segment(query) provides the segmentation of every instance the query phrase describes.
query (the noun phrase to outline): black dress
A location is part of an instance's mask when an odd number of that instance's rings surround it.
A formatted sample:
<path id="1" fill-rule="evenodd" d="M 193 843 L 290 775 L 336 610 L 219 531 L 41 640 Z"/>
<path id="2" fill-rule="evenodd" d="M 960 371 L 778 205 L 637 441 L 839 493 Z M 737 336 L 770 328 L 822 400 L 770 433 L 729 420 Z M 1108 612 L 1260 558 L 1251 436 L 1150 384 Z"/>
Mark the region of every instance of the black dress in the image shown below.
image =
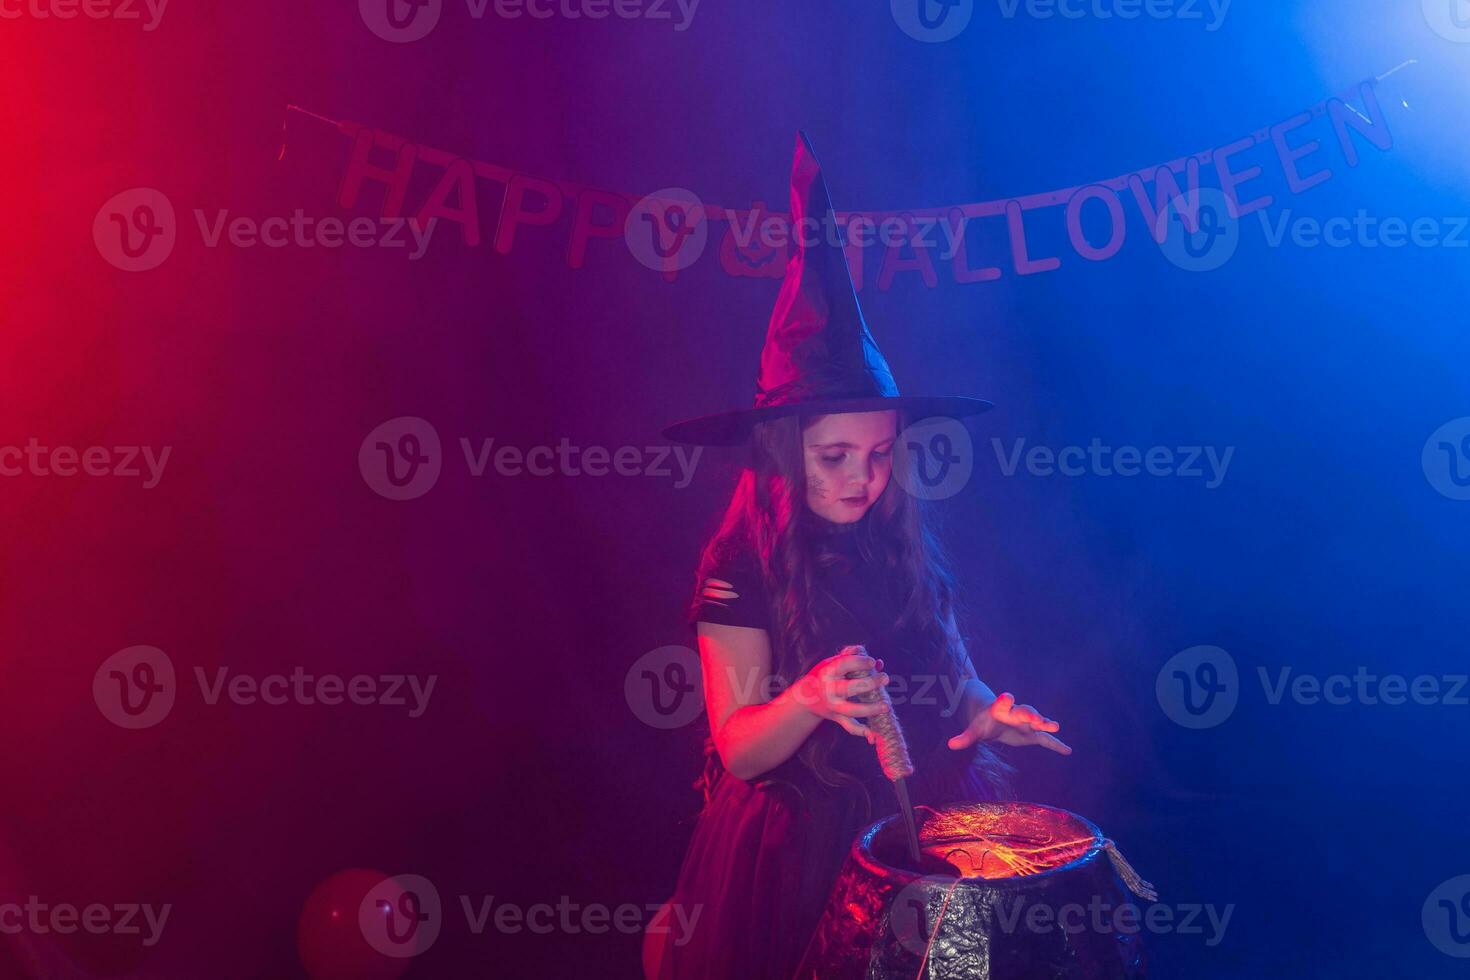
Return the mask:
<path id="1" fill-rule="evenodd" d="M 830 764 L 852 779 L 838 788 L 826 787 L 796 755 L 750 782 L 722 772 L 696 828 L 671 901 L 693 925 L 686 937 L 675 929 L 654 975 L 660 980 L 788 980 L 798 965 L 855 835 L 872 822 L 898 810 L 892 785 L 882 775 L 873 746 L 827 720 L 809 737 L 831 740 Z M 820 561 L 813 602 L 826 657 L 851 644 L 862 644 L 892 678 L 889 689 L 916 769 L 908 784 L 914 804 L 995 799 L 995 793 L 973 765 L 974 751 L 953 751 L 944 743 L 965 727 L 957 681 L 920 670 L 912 635 L 895 627 L 901 607 L 872 555 L 867 518 L 842 526 L 818 518 Z M 720 564 L 710 575 L 731 583 L 738 599 L 698 600 L 693 620 L 770 630 L 757 557 L 748 551 Z"/>

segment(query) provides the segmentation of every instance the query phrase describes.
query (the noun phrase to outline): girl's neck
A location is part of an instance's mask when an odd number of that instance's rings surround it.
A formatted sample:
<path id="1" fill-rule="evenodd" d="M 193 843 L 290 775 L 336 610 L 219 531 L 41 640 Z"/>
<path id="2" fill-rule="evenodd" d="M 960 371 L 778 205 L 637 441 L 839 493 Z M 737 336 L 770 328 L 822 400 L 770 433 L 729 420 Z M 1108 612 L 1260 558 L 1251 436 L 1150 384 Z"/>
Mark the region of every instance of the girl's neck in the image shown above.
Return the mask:
<path id="1" fill-rule="evenodd" d="M 855 521 L 841 523 L 832 521 L 813 511 L 809 511 L 812 518 L 811 526 L 820 534 L 841 536 L 855 533 L 867 527 L 872 510 L 870 507 L 862 516 Z"/>

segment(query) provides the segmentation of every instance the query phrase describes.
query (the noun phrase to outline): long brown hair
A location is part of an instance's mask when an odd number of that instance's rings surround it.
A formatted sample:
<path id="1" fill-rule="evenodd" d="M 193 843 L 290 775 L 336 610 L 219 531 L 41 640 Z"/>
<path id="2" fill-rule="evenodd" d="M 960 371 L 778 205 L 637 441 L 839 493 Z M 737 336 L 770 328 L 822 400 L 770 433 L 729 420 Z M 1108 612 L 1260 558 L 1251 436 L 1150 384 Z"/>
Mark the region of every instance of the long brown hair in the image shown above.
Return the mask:
<path id="1" fill-rule="evenodd" d="M 772 625 L 772 695 L 782 690 L 835 651 L 820 648 L 812 599 L 821 556 L 814 544 L 822 520 L 806 506 L 807 486 L 802 435 L 805 419 L 793 414 L 755 424 L 748 456 L 720 525 L 703 550 L 696 575 L 696 589 L 721 564 L 739 552 L 755 552 L 763 577 Z M 965 654 L 957 625 L 953 577 L 923 501 L 905 491 L 896 473 L 866 516 L 871 528 L 869 559 L 881 564 L 904 608 L 897 625 L 911 627 L 919 641 L 922 661 L 914 669 L 950 679 L 956 685 L 963 683 Z M 852 781 L 827 762 L 836 740 L 847 735 L 833 725 L 823 725 L 798 751 L 797 758 L 829 787 Z M 1009 768 L 984 744 L 977 747 L 974 764 L 992 788 L 1001 788 Z M 711 737 L 705 744 L 706 770 L 697 784 L 708 801 L 722 768 Z M 896 467 L 905 457 L 895 453 Z"/>

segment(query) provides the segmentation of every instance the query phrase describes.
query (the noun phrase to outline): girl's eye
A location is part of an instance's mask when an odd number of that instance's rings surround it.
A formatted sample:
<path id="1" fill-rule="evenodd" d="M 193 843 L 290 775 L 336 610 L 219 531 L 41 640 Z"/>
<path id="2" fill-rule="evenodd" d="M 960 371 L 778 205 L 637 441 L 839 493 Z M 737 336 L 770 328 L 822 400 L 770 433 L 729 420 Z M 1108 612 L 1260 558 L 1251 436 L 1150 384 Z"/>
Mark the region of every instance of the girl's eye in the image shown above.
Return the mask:
<path id="1" fill-rule="evenodd" d="M 845 457 L 845 453 L 837 456 L 824 456 L 820 457 L 823 462 L 829 464 L 836 464 L 841 462 Z"/>
<path id="2" fill-rule="evenodd" d="M 875 451 L 873 454 L 874 458 L 885 459 L 892 455 L 892 448 L 882 451 Z"/>

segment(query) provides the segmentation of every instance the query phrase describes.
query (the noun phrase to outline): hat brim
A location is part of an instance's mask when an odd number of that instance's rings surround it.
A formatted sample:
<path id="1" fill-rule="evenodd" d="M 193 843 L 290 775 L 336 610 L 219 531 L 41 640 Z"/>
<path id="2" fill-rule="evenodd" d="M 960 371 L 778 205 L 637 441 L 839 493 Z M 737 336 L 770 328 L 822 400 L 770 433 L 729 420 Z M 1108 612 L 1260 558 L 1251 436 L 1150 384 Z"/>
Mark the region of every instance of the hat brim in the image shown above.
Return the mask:
<path id="1" fill-rule="evenodd" d="M 811 415 L 896 410 L 904 412 L 909 423 L 932 417 L 960 418 L 980 414 L 992 408 L 994 403 L 981 399 L 962 396 L 874 396 L 873 397 L 806 401 L 784 405 L 724 412 L 686 420 L 665 428 L 661 434 L 670 441 L 703 446 L 735 446 L 746 442 L 755 423 L 792 415 Z"/>

